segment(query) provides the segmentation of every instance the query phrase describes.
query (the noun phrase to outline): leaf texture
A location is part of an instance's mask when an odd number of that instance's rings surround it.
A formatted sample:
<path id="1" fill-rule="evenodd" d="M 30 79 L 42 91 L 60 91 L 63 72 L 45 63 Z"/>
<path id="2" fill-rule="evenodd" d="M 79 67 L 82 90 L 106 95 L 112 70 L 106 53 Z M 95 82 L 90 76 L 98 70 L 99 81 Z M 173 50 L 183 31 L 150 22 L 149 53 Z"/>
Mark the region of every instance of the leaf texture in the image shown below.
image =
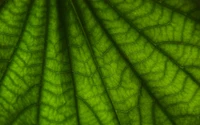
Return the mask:
<path id="1" fill-rule="evenodd" d="M 196 0 L 83 0 L 4 0 L 0 2 L 0 124 L 3 125 L 200 125 L 200 120 L 200 44 L 200 3 Z"/>

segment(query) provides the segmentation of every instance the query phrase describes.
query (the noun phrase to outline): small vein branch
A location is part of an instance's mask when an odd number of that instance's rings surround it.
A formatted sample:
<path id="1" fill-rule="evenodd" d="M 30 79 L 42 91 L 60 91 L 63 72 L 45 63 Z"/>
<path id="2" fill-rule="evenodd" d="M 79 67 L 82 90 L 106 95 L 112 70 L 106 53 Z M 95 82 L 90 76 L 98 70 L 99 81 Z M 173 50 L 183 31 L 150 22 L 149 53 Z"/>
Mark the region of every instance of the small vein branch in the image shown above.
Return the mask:
<path id="1" fill-rule="evenodd" d="M 184 12 L 180 10 L 175 8 L 172 6 L 171 6 L 168 4 L 164 2 L 159 2 L 159 0 L 152 0 L 153 2 L 161 6 L 162 7 L 166 8 L 173 11 L 174 12 L 175 12 L 181 15 L 185 16 L 194 21 L 197 23 L 199 23 L 200 21 L 200 20 L 193 17 L 187 13 Z"/>

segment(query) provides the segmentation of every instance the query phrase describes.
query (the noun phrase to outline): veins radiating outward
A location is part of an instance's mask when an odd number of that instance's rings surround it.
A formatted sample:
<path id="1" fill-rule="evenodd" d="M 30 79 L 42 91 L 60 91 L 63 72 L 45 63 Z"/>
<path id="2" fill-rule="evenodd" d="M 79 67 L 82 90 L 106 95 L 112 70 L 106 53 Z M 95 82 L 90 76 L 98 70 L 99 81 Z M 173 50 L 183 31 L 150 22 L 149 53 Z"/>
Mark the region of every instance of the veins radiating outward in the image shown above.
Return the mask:
<path id="1" fill-rule="evenodd" d="M 149 84 L 148 78 L 143 76 L 143 75 L 138 69 L 138 65 L 134 65 L 129 56 L 127 55 L 125 50 L 121 47 L 113 34 L 109 31 L 107 26 L 104 22 L 103 17 L 97 13 L 97 9 L 93 3 L 96 0 L 80 0 L 82 1 L 74 0 L 67 0 L 69 1 L 61 0 L 55 0 L 56 5 L 52 4 L 53 2 L 50 0 L 45 0 L 45 14 L 44 19 L 45 24 L 43 29 L 44 29 L 44 36 L 42 43 L 43 48 L 41 52 L 42 57 L 40 57 L 42 63 L 38 65 L 42 68 L 39 74 L 40 75 L 39 79 L 39 84 L 37 84 L 37 94 L 35 94 L 36 98 L 36 104 L 31 104 L 27 106 L 24 106 L 22 110 L 13 112 L 18 115 L 15 115 L 10 121 L 6 121 L 6 123 L 12 124 L 19 119 L 21 120 L 21 115 L 27 110 L 35 107 L 36 112 L 35 113 L 34 122 L 36 122 L 36 125 L 42 125 L 43 121 L 41 121 L 42 117 L 43 109 L 43 98 L 45 98 L 43 93 L 46 73 L 48 63 L 47 62 L 48 59 L 47 54 L 50 45 L 48 46 L 49 40 L 50 42 L 49 31 L 51 34 L 51 28 L 49 28 L 50 24 L 50 18 L 51 20 L 50 12 L 52 5 L 56 6 L 56 10 L 58 15 L 57 19 L 59 26 L 60 36 L 58 37 L 64 37 L 64 39 L 61 43 L 66 52 L 63 56 L 67 56 L 67 68 L 69 68 L 70 76 L 70 84 L 72 85 L 73 93 L 71 98 L 73 98 L 73 118 L 75 117 L 77 125 L 82 125 L 82 116 L 80 116 L 82 112 L 81 109 L 82 104 L 89 108 L 99 124 L 103 125 L 103 120 L 99 116 L 95 110 L 99 111 L 99 109 L 94 109 L 92 105 L 86 99 L 82 98 L 78 91 L 79 87 L 76 82 L 75 75 L 75 71 L 74 64 L 75 60 L 73 60 L 73 49 L 71 46 L 71 40 L 69 35 L 72 35 L 68 32 L 78 32 L 76 31 L 71 31 L 70 22 L 69 18 L 71 13 L 75 17 L 76 23 L 79 29 L 82 34 L 78 34 L 83 36 L 86 47 L 90 57 L 94 66 L 95 73 L 97 73 L 99 78 L 100 84 L 104 91 L 103 90 L 103 94 L 107 95 L 105 97 L 109 103 L 109 112 L 111 107 L 112 117 L 111 115 L 113 124 L 119 125 L 123 124 L 123 120 L 125 121 L 121 115 L 116 109 L 118 108 L 115 102 L 117 102 L 112 95 L 110 90 L 107 89 L 105 76 L 104 76 L 102 68 L 100 67 L 101 63 L 98 59 L 97 55 L 98 55 L 93 47 L 92 39 L 90 37 L 90 33 L 88 32 L 89 26 L 85 24 L 87 20 L 84 17 L 82 7 L 81 2 L 84 3 L 84 8 L 85 6 L 88 8 L 88 12 L 90 13 L 92 18 L 95 20 L 95 24 L 97 24 L 104 37 L 108 39 L 109 44 L 113 47 L 118 56 L 130 71 L 132 74 L 133 72 L 135 80 L 139 81 L 139 87 L 136 100 L 137 116 L 139 113 L 138 120 L 140 125 L 143 125 L 145 119 L 143 115 L 144 111 L 140 106 L 143 102 L 143 97 L 138 93 L 144 91 L 144 93 L 148 95 L 148 99 L 152 100 L 151 114 L 151 123 L 155 125 L 157 122 L 157 116 L 161 111 L 165 118 L 171 123 L 169 124 L 176 125 L 180 122 L 174 117 L 181 111 L 176 114 L 169 109 L 167 104 L 165 105 L 161 100 L 156 92 L 158 92 L 150 89 L 154 88 Z M 186 82 L 190 81 L 193 85 L 193 82 L 196 86 L 200 87 L 200 81 L 190 72 L 186 69 L 187 67 L 183 65 L 175 58 L 171 55 L 164 49 L 159 45 L 164 44 L 183 44 L 187 46 L 193 46 L 199 50 L 199 46 L 192 43 L 190 44 L 179 42 L 181 43 L 169 43 L 172 41 L 162 43 L 156 42 L 145 32 L 139 28 L 134 21 L 127 16 L 114 4 L 112 0 L 98 0 L 102 2 L 102 6 L 106 6 L 114 13 L 125 23 L 130 26 L 130 29 L 132 29 L 142 37 L 145 41 L 144 43 L 148 44 L 153 48 L 153 52 L 156 51 L 164 58 L 168 61 L 165 62 L 160 62 L 165 65 L 164 70 L 166 70 L 166 66 L 168 62 L 179 70 L 174 71 L 173 79 L 169 83 L 177 83 L 174 82 L 179 74 L 177 73 L 181 72 L 185 78 L 184 82 L 180 83 L 181 86 L 183 84 L 182 88 L 185 87 Z M 32 11 L 33 5 L 37 0 L 29 0 L 29 3 L 27 11 L 22 24 L 20 33 L 15 45 L 9 58 L 9 62 L 5 66 L 5 70 L 1 72 L 4 74 L 0 78 L 0 88 L 4 82 L 5 79 L 9 73 L 7 72 L 13 70 L 10 68 L 12 65 L 14 56 L 16 56 L 19 47 L 21 43 L 25 31 L 26 33 L 27 24 L 29 23 L 29 19 Z M 155 9 L 153 5 L 160 6 L 163 10 L 168 9 L 173 11 L 173 13 L 177 13 L 192 21 L 195 25 L 200 21 L 189 14 L 186 14 L 182 11 L 164 2 L 159 2 L 159 0 L 153 0 L 149 3 L 153 3 L 151 7 Z M 5 107 L 3 103 L 0 103 L 0 111 L 4 109 L 9 111 L 11 109 Z M 0 1 L 0 11 L 6 0 L 4 0 L 1 5 L 1 0 Z M 66 115 L 61 111 L 56 112 L 59 113 L 65 117 Z M 16 93 L 10 89 L 5 91 L 10 91 L 13 95 Z M 135 124 L 129 119 L 131 118 L 127 118 L 130 124 Z M 194 115 L 189 113 L 187 114 L 182 114 L 187 116 Z M 4 102 L 8 103 L 8 101 L 2 97 Z M 193 93 L 197 94 L 199 89 L 199 88 Z M 139 9 L 144 4 L 139 4 Z M 167 96 L 175 94 L 173 93 L 169 93 Z M 148 14 L 153 12 L 155 10 L 151 10 Z M 27 31 L 30 36 L 32 32 Z M 184 26 L 186 25 L 185 22 L 188 20 L 184 20 Z M 167 77 L 165 73 L 164 73 L 163 77 Z M 192 97 L 189 102 L 193 102 Z M 5 120 L 0 116 L 0 123 L 1 119 Z M 177 105 L 173 101 L 172 104 Z M 141 3 L 146 2 L 141 0 Z M 127 99 L 124 96 L 123 100 Z M 182 31 L 181 36 L 184 35 Z M 25 62 L 22 57 L 21 60 Z M 125 77 L 120 76 L 121 79 Z M 14 82 L 13 78 L 11 82 Z M 68 103 L 67 100 L 63 100 Z M 183 55 L 185 52 L 183 50 Z M 148 59 L 151 57 L 149 55 Z M 133 84 L 135 82 L 130 82 Z M 182 37 L 182 41 L 184 41 L 183 39 Z M 120 84 L 119 86 L 121 86 L 121 82 Z M 156 111 L 160 111 L 157 113 Z M 46 120 L 50 120 L 43 118 Z M 15 80 L 18 82 L 20 81 Z M 62 104 L 65 106 L 67 105 Z M 54 72 L 54 70 L 51 71 Z M 180 108 L 182 111 L 181 107 Z"/>
<path id="2" fill-rule="evenodd" d="M 154 41 L 149 37 L 134 24 L 130 21 L 132 20 L 130 20 L 121 13 L 118 9 L 113 6 L 110 5 L 112 4 L 108 1 L 105 3 L 108 3 L 110 7 L 112 7 L 114 11 L 118 14 L 119 14 L 119 16 L 123 18 L 129 25 L 139 33 L 140 33 L 140 35 L 144 37 L 147 41 L 149 43 L 158 51 L 164 56 L 166 57 L 174 64 L 178 67 L 181 67 L 180 69 L 191 78 L 194 82 L 195 83 L 199 86 L 200 86 L 200 84 L 196 78 L 189 72 L 183 68 L 182 67 L 184 67 L 180 64 L 172 57 L 165 51 L 158 46 L 154 44 Z"/>
<path id="3" fill-rule="evenodd" d="M 171 123 L 175 125 L 176 124 L 171 114 L 168 113 L 168 112 L 156 98 L 149 88 L 146 84 L 147 80 L 146 82 L 145 79 L 143 79 L 137 71 L 137 69 L 136 71 L 127 57 L 124 53 L 125 52 L 121 51 L 117 44 L 116 44 L 114 40 L 112 40 L 112 37 L 106 30 L 98 17 L 98 16 L 95 15 L 94 10 L 88 1 L 85 2 L 89 5 L 89 7 L 90 9 L 99 24 L 101 25 L 102 29 L 104 29 L 105 34 L 107 34 L 110 39 L 113 43 L 113 44 L 117 50 L 118 50 L 120 54 L 128 64 L 132 70 L 140 80 L 143 86 L 143 88 L 145 88 L 151 97 L 155 100 L 158 105 L 168 118 L 171 122 Z M 160 46 L 155 46 L 154 42 L 152 41 L 150 37 L 149 37 L 142 31 L 140 31 L 136 25 L 119 11 L 115 6 L 110 6 L 113 5 L 109 2 L 111 1 L 105 1 L 119 16 L 123 19 L 135 30 L 140 33 L 140 35 L 144 37 L 147 41 L 149 43 L 160 53 L 164 56 L 179 68 L 180 67 L 182 67 L 180 63 L 178 62 L 166 52 L 159 47 Z M 196 78 L 189 72 L 185 69 L 184 68 L 180 68 L 184 73 L 185 74 L 195 83 L 199 86 L 200 86 L 200 84 Z"/>
<path id="4" fill-rule="evenodd" d="M 103 75 L 101 69 L 98 68 L 99 65 L 97 59 L 96 61 L 96 57 L 95 57 L 93 48 L 92 48 L 90 40 L 89 40 L 87 32 L 86 33 L 85 28 L 83 24 L 83 17 L 81 15 L 81 11 L 80 11 L 78 6 L 77 8 L 77 3 L 75 1 L 71 0 L 71 4 L 75 14 L 76 14 L 77 19 L 79 23 L 79 27 L 80 26 L 84 36 L 85 36 L 86 40 L 86 45 L 87 43 L 88 49 L 89 49 L 92 56 L 93 61 L 95 65 L 96 69 L 97 70 L 101 80 L 101 84 L 102 83 L 108 98 L 110 103 L 112 107 L 113 112 L 114 110 L 115 117 L 117 121 L 117 124 L 120 125 L 120 122 L 117 114 L 113 103 L 108 91 L 107 91 L 105 83 L 103 79 Z"/>
<path id="5" fill-rule="evenodd" d="M 104 27 L 104 26 L 101 22 L 97 15 L 94 12 L 93 14 L 94 10 L 94 9 L 91 4 L 87 1 L 84 1 L 87 3 L 88 7 L 91 11 L 91 12 L 96 20 L 103 30 L 104 32 L 110 40 L 111 41 L 113 45 L 121 56 L 125 61 L 132 71 L 137 77 L 140 81 L 140 82 L 142 85 L 142 86 L 148 93 L 161 109 L 165 114 L 173 125 L 177 125 L 176 124 L 172 117 L 165 109 L 159 101 L 154 95 L 149 88 L 146 83 L 147 81 L 140 76 L 140 75 L 134 67 L 128 58 L 125 54 L 119 47 L 112 37 L 107 31 Z"/>
<path id="6" fill-rule="evenodd" d="M 66 23 L 65 16 L 63 15 L 63 11 L 69 11 L 69 8 L 65 8 L 64 2 L 65 4 L 65 2 L 61 0 L 58 0 L 57 3 L 58 10 L 58 14 L 60 18 L 59 19 L 60 23 L 59 21 L 60 25 L 62 25 L 64 28 L 62 30 L 64 34 L 64 39 L 65 39 L 63 44 L 64 44 L 67 50 L 68 57 L 71 76 L 72 83 L 73 87 L 74 95 L 73 93 L 75 105 L 76 114 L 77 124 L 80 125 L 79 107 L 78 104 L 77 91 L 77 87 L 76 85 L 74 76 L 73 71 L 73 65 L 71 52 L 69 40 L 67 36 L 65 35 L 68 35 L 68 30 L 67 31 L 66 27 L 68 28 L 69 26 L 68 24 L 69 22 Z"/>

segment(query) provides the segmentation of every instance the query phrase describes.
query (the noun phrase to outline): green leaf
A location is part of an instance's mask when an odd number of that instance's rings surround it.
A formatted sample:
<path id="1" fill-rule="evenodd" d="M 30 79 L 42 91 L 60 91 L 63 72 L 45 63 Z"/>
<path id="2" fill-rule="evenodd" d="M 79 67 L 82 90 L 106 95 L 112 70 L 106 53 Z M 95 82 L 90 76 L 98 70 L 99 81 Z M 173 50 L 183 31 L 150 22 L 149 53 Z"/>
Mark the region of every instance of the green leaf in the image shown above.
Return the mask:
<path id="1" fill-rule="evenodd" d="M 200 3 L 196 0 L 81 0 L 2 0 L 0 3 L 0 124 L 4 125 L 200 125 L 200 15 Z"/>

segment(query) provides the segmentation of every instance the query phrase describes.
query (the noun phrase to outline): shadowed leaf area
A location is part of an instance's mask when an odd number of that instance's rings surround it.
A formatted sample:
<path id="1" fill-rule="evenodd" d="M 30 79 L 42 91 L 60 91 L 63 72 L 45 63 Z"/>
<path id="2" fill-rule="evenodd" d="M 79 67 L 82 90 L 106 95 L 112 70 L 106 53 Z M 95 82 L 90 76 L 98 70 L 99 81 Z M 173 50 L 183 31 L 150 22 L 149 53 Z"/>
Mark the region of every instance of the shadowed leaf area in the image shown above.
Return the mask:
<path id="1" fill-rule="evenodd" d="M 200 15 L 200 4 L 198 0 L 0 0 L 0 125 L 200 125 Z"/>

